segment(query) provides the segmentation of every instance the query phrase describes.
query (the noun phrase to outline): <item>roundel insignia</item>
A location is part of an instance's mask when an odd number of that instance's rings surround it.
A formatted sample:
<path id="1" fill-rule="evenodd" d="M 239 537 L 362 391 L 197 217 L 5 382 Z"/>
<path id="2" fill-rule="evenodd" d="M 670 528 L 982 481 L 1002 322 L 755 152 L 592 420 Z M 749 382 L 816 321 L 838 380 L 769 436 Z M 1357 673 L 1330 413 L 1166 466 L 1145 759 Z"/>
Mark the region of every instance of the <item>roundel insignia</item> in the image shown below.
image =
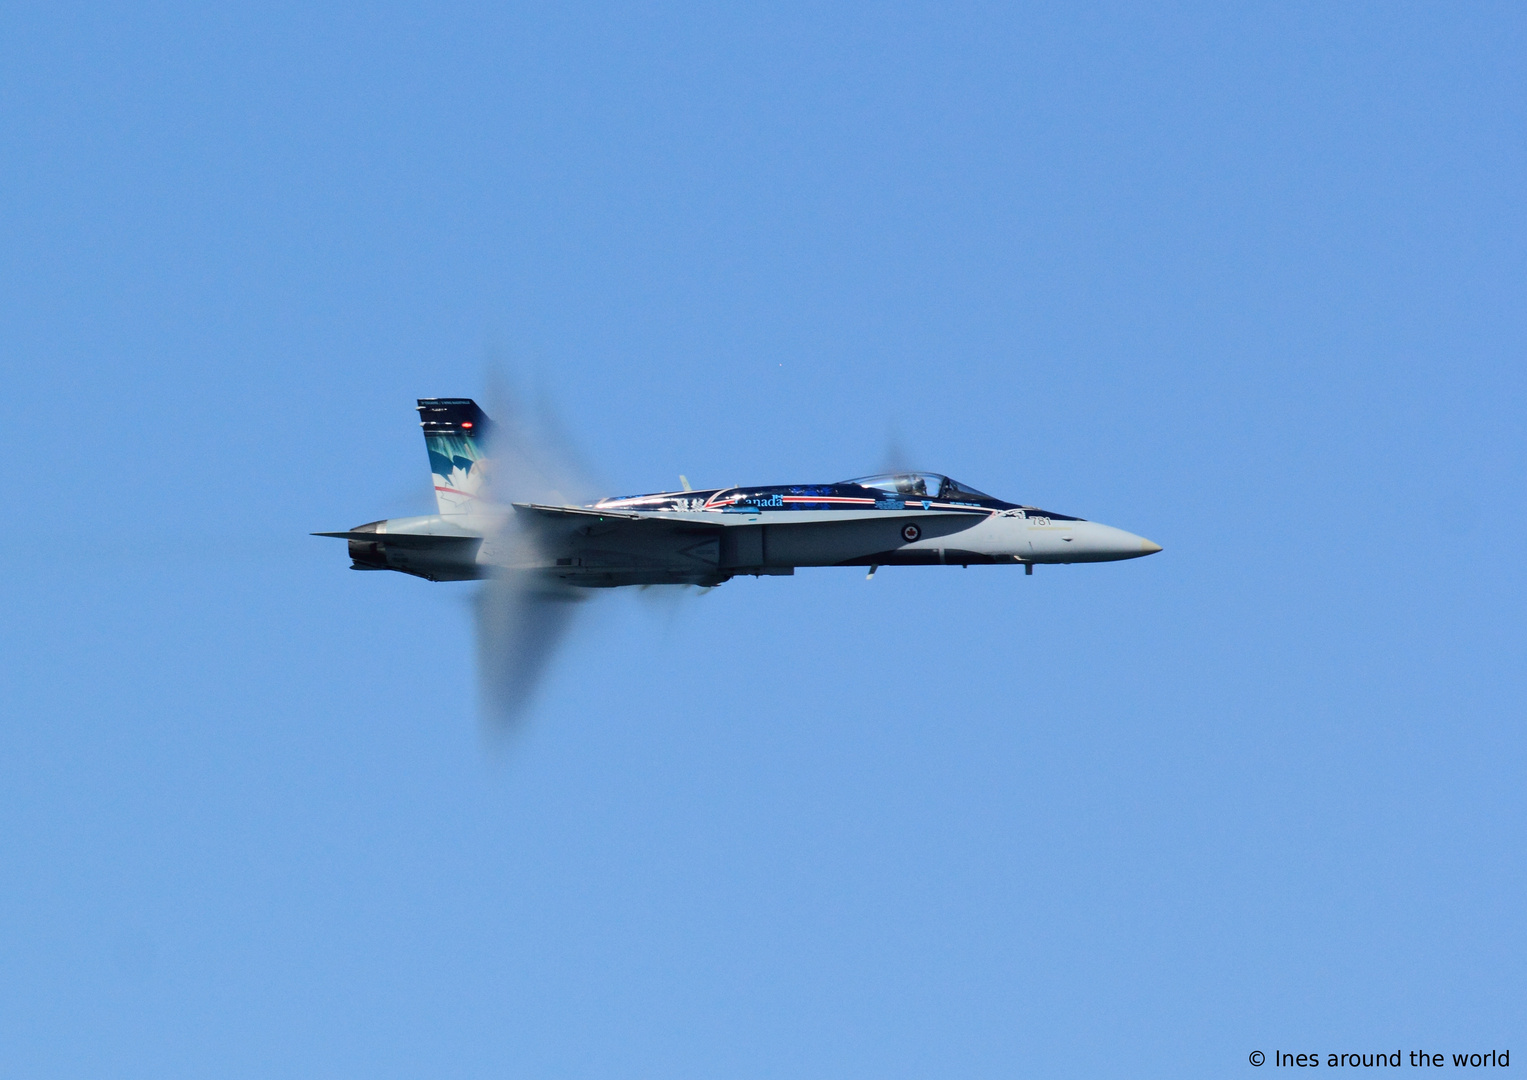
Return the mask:
<path id="1" fill-rule="evenodd" d="M 915 541 L 920 537 L 921 531 L 917 525 L 909 523 L 902 528 L 901 534 L 907 542 L 911 542 Z"/>

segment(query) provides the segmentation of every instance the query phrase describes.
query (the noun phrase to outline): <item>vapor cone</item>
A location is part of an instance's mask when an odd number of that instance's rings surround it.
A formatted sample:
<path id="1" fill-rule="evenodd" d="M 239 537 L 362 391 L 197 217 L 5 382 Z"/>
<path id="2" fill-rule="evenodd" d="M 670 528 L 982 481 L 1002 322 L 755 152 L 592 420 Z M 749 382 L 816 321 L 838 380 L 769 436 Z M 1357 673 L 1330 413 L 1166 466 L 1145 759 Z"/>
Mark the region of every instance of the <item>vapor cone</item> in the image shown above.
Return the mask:
<path id="1" fill-rule="evenodd" d="M 490 377 L 487 412 L 494 424 L 486 436 L 486 495 L 479 522 L 485 537 L 480 558 L 489 564 L 490 576 L 479 588 L 475 605 L 480 710 L 487 736 L 500 739 L 524 721 L 535 694 L 584 597 L 584 590 L 568 587 L 546 571 L 554 562 L 530 516 L 514 511 L 512 503 L 575 504 L 587 500 L 590 486 L 550 411 L 545 405 L 531 413 L 518 405 L 502 378 Z"/>

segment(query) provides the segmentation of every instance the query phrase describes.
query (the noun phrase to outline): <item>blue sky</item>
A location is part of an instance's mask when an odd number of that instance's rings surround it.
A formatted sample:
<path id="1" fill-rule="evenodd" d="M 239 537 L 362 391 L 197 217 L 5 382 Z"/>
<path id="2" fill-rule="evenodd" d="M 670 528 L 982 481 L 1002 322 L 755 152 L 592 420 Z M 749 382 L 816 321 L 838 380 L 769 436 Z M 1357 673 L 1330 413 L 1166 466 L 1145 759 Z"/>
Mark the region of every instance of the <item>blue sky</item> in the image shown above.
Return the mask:
<path id="1" fill-rule="evenodd" d="M 1252 1075 L 1250 1050 L 1516 1050 L 1525 1055 L 1522 502 L 1527 20 L 1515 5 L 941 5 L 266 7 L 13 5 L 0 12 L 0 349 L 9 400 L 0 667 L 0 1075 L 13 1076 L 1083 1077 Z M 491 356 L 550 401 L 607 491 L 836 479 L 878 468 L 893 436 L 922 464 L 1003 496 L 1122 526 L 1166 546 L 1143 562 L 1077 567 L 808 571 L 672 600 L 602 596 L 551 670 L 532 724 L 507 761 L 484 755 L 474 718 L 467 587 L 348 571 L 341 546 L 306 534 L 424 508 L 429 483 L 413 398 L 480 393 Z"/>

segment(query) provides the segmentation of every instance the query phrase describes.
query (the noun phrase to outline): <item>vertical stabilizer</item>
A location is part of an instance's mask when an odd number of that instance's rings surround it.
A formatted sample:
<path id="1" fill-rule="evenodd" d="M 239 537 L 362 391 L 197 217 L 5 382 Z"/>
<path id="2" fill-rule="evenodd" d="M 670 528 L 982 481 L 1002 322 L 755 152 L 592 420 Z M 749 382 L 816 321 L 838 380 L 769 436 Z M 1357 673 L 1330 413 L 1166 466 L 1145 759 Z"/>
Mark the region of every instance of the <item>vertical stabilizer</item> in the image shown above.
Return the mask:
<path id="1" fill-rule="evenodd" d="M 439 512 L 443 516 L 467 515 L 476 512 L 478 505 L 487 498 L 485 445 L 493 424 L 472 399 L 418 399 L 417 404 L 427 448 Z"/>

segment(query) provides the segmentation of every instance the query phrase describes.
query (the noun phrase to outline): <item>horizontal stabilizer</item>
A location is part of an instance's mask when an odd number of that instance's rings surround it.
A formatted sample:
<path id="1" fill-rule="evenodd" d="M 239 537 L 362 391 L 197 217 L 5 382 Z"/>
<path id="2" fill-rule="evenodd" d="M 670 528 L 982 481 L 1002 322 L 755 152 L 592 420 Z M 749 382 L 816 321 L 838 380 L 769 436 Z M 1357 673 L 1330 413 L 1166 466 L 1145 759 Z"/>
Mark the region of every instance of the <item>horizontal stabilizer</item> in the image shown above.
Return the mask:
<path id="1" fill-rule="evenodd" d="M 389 523 L 378 522 L 347 531 L 318 532 L 311 535 L 347 540 L 353 569 L 364 570 L 390 569 L 436 581 L 472 580 L 484 576 L 476 558 L 484 537 L 467 534 L 440 534 L 378 531 L 378 527 Z"/>

